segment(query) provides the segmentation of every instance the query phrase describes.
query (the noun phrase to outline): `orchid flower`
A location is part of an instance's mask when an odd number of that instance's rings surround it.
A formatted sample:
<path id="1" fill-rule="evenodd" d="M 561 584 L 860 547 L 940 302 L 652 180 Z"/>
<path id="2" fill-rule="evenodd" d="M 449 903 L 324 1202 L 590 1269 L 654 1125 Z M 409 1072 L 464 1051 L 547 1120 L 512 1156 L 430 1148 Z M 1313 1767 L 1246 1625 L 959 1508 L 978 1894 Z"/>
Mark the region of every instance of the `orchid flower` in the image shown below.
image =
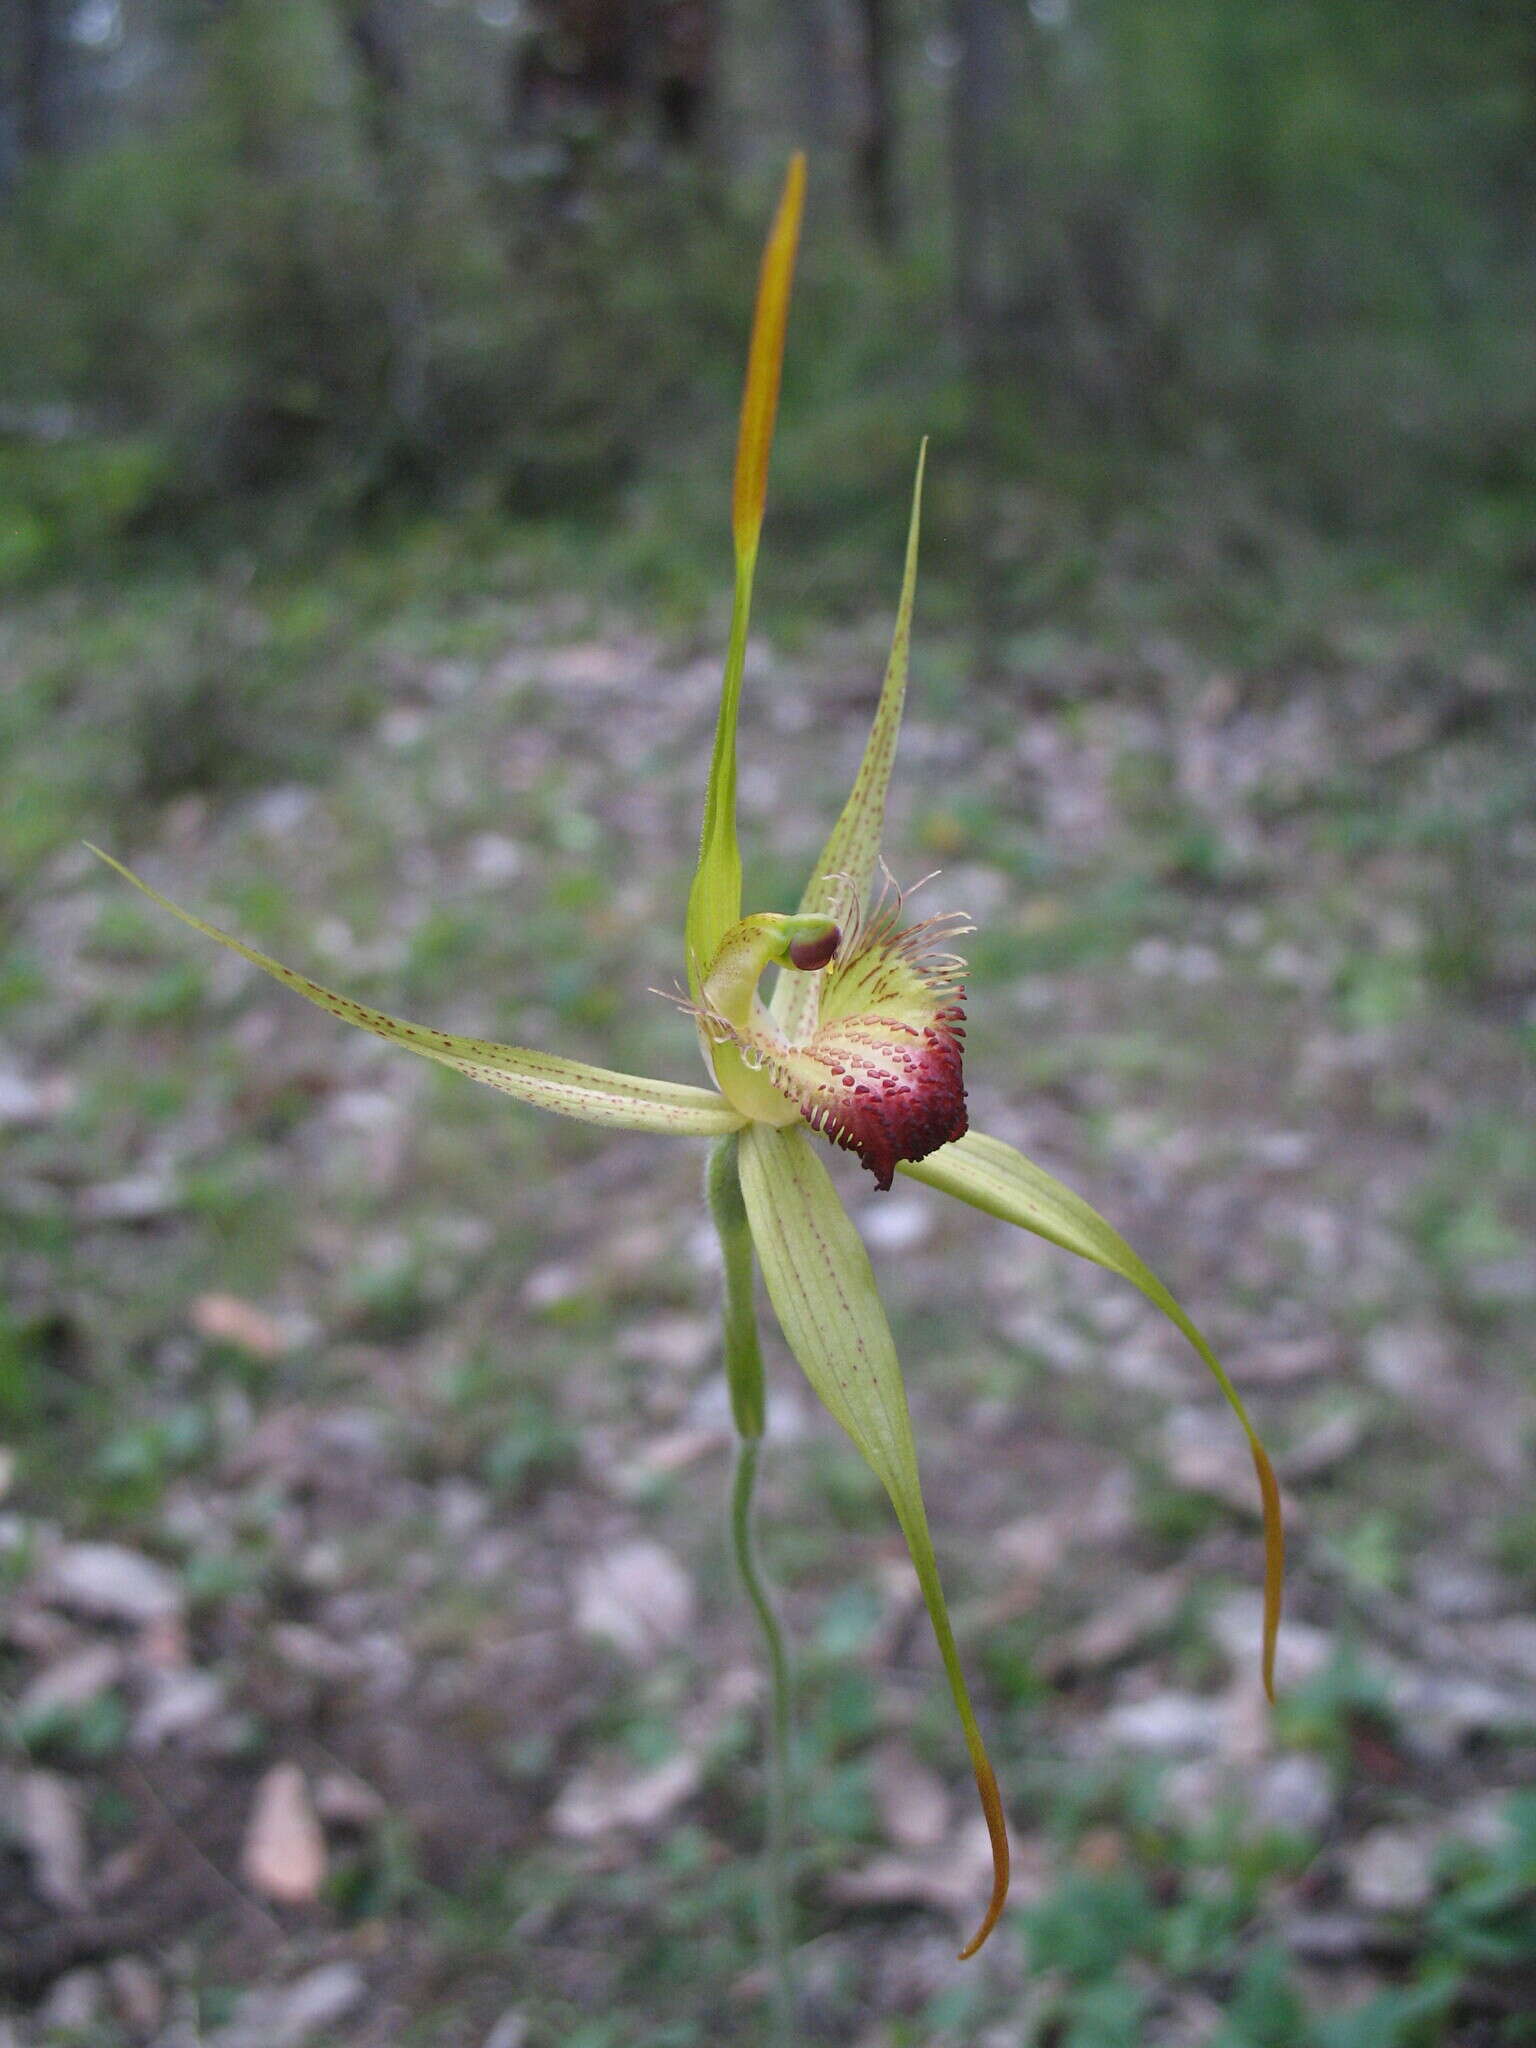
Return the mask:
<path id="1" fill-rule="evenodd" d="M 961 1668 L 930 1534 L 901 1370 L 865 1249 L 811 1138 L 854 1151 L 883 1191 L 898 1171 L 1126 1278 L 1182 1332 L 1213 1375 L 1246 1437 L 1261 1487 L 1266 1555 L 1262 1675 L 1271 1698 L 1283 1568 L 1279 1497 L 1272 1467 L 1229 1378 L 1204 1338 L 1158 1278 L 1087 1203 L 1007 1144 L 968 1129 L 963 1073 L 964 965 L 947 947 L 967 926 L 945 915 L 902 928 L 900 896 L 876 887 L 885 805 L 906 692 L 923 470 L 920 453 L 893 644 L 859 773 L 794 912 L 744 915 L 736 818 L 736 737 L 749 614 L 804 190 L 804 158 L 793 158 L 762 262 L 741 417 L 733 496 L 735 589 L 723 686 L 685 928 L 688 998 L 712 1087 L 632 1076 L 561 1056 L 443 1032 L 395 1018 L 330 990 L 174 905 L 106 853 L 99 856 L 166 910 L 337 1017 L 526 1103 L 589 1123 L 718 1142 L 707 1180 L 725 1263 L 725 1351 L 735 1417 L 745 1449 L 756 1452 L 765 1406 L 752 1296 L 754 1259 L 789 1347 L 813 1388 L 884 1485 L 909 1549 L 973 1767 L 994 1853 L 993 1895 L 962 1957 L 973 1956 L 996 1924 L 1008 1890 L 1009 1847 L 1001 1800 Z M 771 1001 L 758 992 L 767 968 L 779 970 Z"/>

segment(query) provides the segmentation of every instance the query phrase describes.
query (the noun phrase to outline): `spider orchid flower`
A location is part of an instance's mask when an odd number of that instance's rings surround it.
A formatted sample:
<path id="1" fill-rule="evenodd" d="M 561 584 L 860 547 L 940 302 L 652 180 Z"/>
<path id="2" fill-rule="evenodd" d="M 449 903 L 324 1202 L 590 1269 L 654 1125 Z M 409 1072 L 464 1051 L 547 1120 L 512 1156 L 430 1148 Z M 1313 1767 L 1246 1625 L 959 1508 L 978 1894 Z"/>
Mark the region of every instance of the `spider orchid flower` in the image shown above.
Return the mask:
<path id="1" fill-rule="evenodd" d="M 804 160 L 794 157 L 763 257 L 743 401 L 733 496 L 735 591 L 724 680 L 685 928 L 688 998 L 713 1088 L 632 1076 L 557 1055 L 464 1037 L 398 1019 L 341 995 L 179 908 L 105 853 L 99 856 L 166 910 L 337 1017 L 531 1105 L 598 1125 L 718 1141 L 709 1181 L 726 1255 L 726 1363 L 757 1352 L 751 1305 L 753 1254 L 787 1342 L 815 1391 L 884 1484 L 910 1552 L 975 1773 L 995 1858 L 992 1897 L 962 1956 L 974 1955 L 997 1922 L 1008 1890 L 1009 1848 L 1002 1803 L 961 1669 L 927 1519 L 902 1374 L 866 1251 L 811 1140 L 816 1135 L 857 1154 L 883 1191 L 898 1172 L 1033 1233 L 1130 1281 L 1183 1333 L 1215 1378 L 1245 1435 L 1259 1478 L 1265 1529 L 1264 1685 L 1271 1696 L 1284 1563 L 1279 1498 L 1272 1467 L 1233 1386 L 1205 1339 L 1153 1272 L 1087 1203 L 1004 1142 L 969 1130 L 963 1081 L 963 964 L 947 947 L 968 926 L 949 916 L 900 927 L 901 897 L 875 889 L 886 800 L 906 690 L 923 468 L 919 460 L 893 645 L 858 776 L 794 913 L 744 915 L 736 818 L 736 736 L 750 606 L 804 189 Z M 763 1431 L 761 1383 L 732 1370 L 733 1408 L 745 1440 Z M 770 1000 L 758 992 L 768 968 L 779 970 Z"/>

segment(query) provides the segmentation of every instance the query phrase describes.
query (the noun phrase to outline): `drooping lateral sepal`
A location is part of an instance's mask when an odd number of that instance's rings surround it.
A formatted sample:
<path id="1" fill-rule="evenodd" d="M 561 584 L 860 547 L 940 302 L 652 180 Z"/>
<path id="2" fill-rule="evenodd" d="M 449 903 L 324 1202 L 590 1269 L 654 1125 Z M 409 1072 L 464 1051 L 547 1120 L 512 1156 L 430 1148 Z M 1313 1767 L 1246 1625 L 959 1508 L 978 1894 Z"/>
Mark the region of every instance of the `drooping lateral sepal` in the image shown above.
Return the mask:
<path id="1" fill-rule="evenodd" d="M 1236 1389 L 1207 1340 L 1157 1275 L 1086 1201 L 1005 1142 L 974 1132 L 922 1161 L 903 1163 L 902 1171 L 989 1214 L 1015 1224 L 1128 1280 L 1180 1330 L 1212 1375 L 1246 1437 L 1258 1481 L 1262 1507 L 1265 1555 L 1262 1678 L 1268 1698 L 1274 1699 L 1274 1665 L 1283 1594 L 1285 1550 L 1280 1493 L 1272 1463 Z"/>
<path id="2" fill-rule="evenodd" d="M 390 1016 L 325 987 L 181 908 L 109 855 L 92 846 L 89 850 L 163 909 L 199 933 L 238 954 L 288 988 L 339 1019 L 531 1105 L 592 1124 L 687 1136 L 722 1136 L 740 1127 L 744 1115 L 718 1094 L 699 1087 L 619 1073 L 560 1056 L 447 1033 Z"/>
<path id="3" fill-rule="evenodd" d="M 799 1129 L 751 1124 L 739 1139 L 740 1185 L 767 1291 L 789 1346 L 818 1396 L 872 1468 L 890 1497 L 909 1550 L 962 1729 L 989 1831 L 994 1863 L 992 1897 L 961 1958 L 972 1956 L 997 1924 L 1009 1886 L 1009 1843 L 1001 1801 L 961 1666 L 923 1502 L 914 1437 L 901 1371 L 866 1251 L 818 1156 Z"/>

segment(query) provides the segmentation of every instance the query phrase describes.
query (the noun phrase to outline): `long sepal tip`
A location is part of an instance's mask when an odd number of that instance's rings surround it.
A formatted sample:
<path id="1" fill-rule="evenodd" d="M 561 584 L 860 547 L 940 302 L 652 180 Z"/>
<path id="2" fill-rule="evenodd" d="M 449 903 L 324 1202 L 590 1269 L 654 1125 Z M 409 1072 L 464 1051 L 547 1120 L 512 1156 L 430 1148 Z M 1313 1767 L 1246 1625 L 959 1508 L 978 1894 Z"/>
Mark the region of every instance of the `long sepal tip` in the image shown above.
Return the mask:
<path id="1" fill-rule="evenodd" d="M 806 169 L 804 153 L 796 152 L 790 160 L 783 191 L 762 260 L 741 413 L 733 496 L 733 535 L 739 557 L 754 553 L 761 528 L 766 497 L 767 475 L 778 402 L 790 294 L 804 200 Z"/>

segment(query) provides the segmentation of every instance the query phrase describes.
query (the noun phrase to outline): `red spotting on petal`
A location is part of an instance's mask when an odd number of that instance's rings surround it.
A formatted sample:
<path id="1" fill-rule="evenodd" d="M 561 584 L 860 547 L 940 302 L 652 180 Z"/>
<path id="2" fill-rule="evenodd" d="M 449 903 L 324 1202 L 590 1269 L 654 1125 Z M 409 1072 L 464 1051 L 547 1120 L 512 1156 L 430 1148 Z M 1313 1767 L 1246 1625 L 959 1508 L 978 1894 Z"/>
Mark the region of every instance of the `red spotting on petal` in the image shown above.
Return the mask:
<path id="1" fill-rule="evenodd" d="M 796 1054 L 792 1071 L 784 1071 L 780 1085 L 793 1094 L 810 1126 L 842 1148 L 856 1152 L 882 1191 L 890 1189 L 898 1162 L 919 1160 L 966 1133 L 968 1122 L 963 1076 L 963 990 L 959 988 L 929 1024 L 920 1027 L 870 1014 L 824 1027 Z"/>

